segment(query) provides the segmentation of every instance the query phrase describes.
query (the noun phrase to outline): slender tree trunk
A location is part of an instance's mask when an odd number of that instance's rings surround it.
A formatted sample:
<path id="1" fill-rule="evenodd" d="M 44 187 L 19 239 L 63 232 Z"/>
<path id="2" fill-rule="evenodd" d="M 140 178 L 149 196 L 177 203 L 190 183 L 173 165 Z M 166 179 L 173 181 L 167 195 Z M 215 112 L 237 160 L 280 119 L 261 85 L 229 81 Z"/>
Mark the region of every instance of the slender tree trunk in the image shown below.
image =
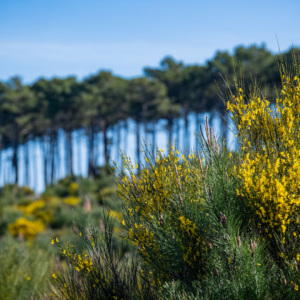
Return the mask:
<path id="1" fill-rule="evenodd" d="M 140 125 L 138 121 L 136 119 L 136 149 L 137 163 L 140 164 Z"/>
<path id="2" fill-rule="evenodd" d="M 60 166 L 61 168 L 60 160 L 61 160 L 59 148 L 59 136 L 57 132 L 56 137 L 56 141 L 55 146 L 56 144 L 55 151 L 55 174 L 56 178 L 59 178 L 60 176 Z"/>
<path id="3" fill-rule="evenodd" d="M 103 128 L 103 134 L 104 150 L 105 164 L 108 164 L 109 162 L 108 144 L 107 132 L 108 128 L 107 124 L 105 121 Z"/>
<path id="4" fill-rule="evenodd" d="M 25 168 L 25 178 L 24 182 L 26 186 L 29 186 L 30 179 L 29 176 L 30 176 L 29 171 L 29 143 L 28 141 L 24 143 L 24 152 Z"/>
<path id="5" fill-rule="evenodd" d="M 88 152 L 89 150 L 88 157 L 89 161 L 88 162 L 88 176 L 93 176 L 94 174 L 94 167 L 93 163 L 94 157 L 94 127 L 92 124 L 89 129 L 88 137 L 89 139 L 89 143 Z"/>
<path id="6" fill-rule="evenodd" d="M 72 134 L 71 130 L 68 130 L 67 132 L 66 130 L 67 147 L 68 151 L 67 153 L 68 169 L 67 173 L 73 176 L 73 157 L 72 140 Z"/>
<path id="7" fill-rule="evenodd" d="M 168 143 L 172 142 L 170 143 L 172 143 L 173 139 L 173 119 L 171 116 L 168 120 L 167 128 L 168 132 Z"/>
<path id="8" fill-rule="evenodd" d="M 189 152 L 190 148 L 190 142 L 189 125 L 188 114 L 188 110 L 185 110 L 184 114 L 185 128 L 185 144 L 184 146 Z"/>
<path id="9" fill-rule="evenodd" d="M 38 151 L 39 143 L 39 139 L 36 139 L 35 146 L 35 154 L 33 158 L 33 167 L 34 173 L 33 171 L 34 185 L 35 189 L 37 189 L 38 185 Z"/>
<path id="10" fill-rule="evenodd" d="M 221 132 L 222 142 L 226 144 L 224 145 L 227 146 L 227 125 L 228 127 L 227 121 L 228 123 L 227 115 L 225 109 L 226 108 L 224 108 L 221 113 L 220 115 L 220 119 Z"/>
<path id="11" fill-rule="evenodd" d="M 144 101 L 142 108 L 142 116 L 144 127 L 145 135 L 145 139 L 146 143 L 148 143 L 147 138 L 148 133 L 147 124 L 147 116 L 148 106 L 146 102 L 145 101 L 145 97 L 143 97 L 143 103 Z"/>
<path id="12" fill-rule="evenodd" d="M 180 150 L 180 119 L 179 117 L 176 121 L 176 140 L 177 146 Z"/>
<path id="13" fill-rule="evenodd" d="M 18 165 L 18 127 L 17 123 L 15 123 L 14 128 L 14 133 L 13 150 L 13 154 L 12 161 L 15 173 L 15 184 L 18 184 Z"/>
<path id="14" fill-rule="evenodd" d="M 3 172 L 1 172 L 2 162 L 2 136 L 0 133 L 0 170 L 1 174 L 3 174 Z M 4 175 L 3 178 L 4 180 Z"/>
<path id="15" fill-rule="evenodd" d="M 82 131 L 78 130 L 77 143 L 77 153 L 78 157 L 77 155 L 78 170 L 78 174 L 80 175 L 82 174 L 81 163 L 81 143 L 82 141 L 81 136 L 81 132 Z"/>
<path id="16" fill-rule="evenodd" d="M 51 185 L 53 184 L 54 180 L 54 168 L 55 164 L 54 166 L 55 158 L 55 134 L 53 131 L 51 135 L 50 146 L 50 151 L 51 167 Z"/>
<path id="17" fill-rule="evenodd" d="M 153 130 L 152 143 L 153 155 L 155 155 L 156 149 L 156 122 L 154 119 L 152 122 Z"/>
<path id="18" fill-rule="evenodd" d="M 195 142 L 195 150 L 198 150 L 199 146 L 198 137 L 198 133 L 200 133 L 200 119 L 201 117 L 199 112 L 196 112 L 196 127 Z"/>
<path id="19" fill-rule="evenodd" d="M 96 133 L 94 133 L 94 155 L 93 164 L 95 168 L 98 164 L 99 159 L 100 155 L 100 147 L 101 143 L 100 136 L 101 131 L 100 130 Z"/>
<path id="20" fill-rule="evenodd" d="M 48 159 L 47 142 L 47 138 L 45 135 L 43 138 L 44 140 L 42 142 L 43 148 L 42 146 L 43 150 L 44 166 L 44 179 L 45 187 L 47 186 L 48 182 L 48 171 L 47 173 L 48 169 Z"/>
<path id="21" fill-rule="evenodd" d="M 120 121 L 118 121 L 117 126 L 117 148 L 116 161 L 119 165 L 120 160 L 121 156 L 120 158 L 119 152 L 121 149 L 120 150 L 121 146 L 121 126 Z"/>
<path id="22" fill-rule="evenodd" d="M 123 151 L 126 152 L 127 152 L 128 142 L 128 137 L 129 133 L 128 126 L 128 121 L 126 118 L 124 125 L 124 147 Z"/>

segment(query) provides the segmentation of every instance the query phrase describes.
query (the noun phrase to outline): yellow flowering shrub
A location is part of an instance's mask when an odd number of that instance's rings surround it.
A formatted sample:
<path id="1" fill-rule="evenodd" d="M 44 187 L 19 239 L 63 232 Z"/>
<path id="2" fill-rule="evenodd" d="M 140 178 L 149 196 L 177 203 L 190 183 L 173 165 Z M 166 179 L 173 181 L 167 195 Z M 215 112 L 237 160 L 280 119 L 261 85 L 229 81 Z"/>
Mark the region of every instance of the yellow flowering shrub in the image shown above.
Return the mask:
<path id="1" fill-rule="evenodd" d="M 119 221 L 122 221 L 123 217 L 122 213 L 112 210 L 109 210 L 109 215 L 114 218 L 115 218 Z"/>
<path id="2" fill-rule="evenodd" d="M 159 273 L 164 280 L 183 277 L 187 273 L 193 276 L 200 277 L 205 274 L 205 258 L 209 250 L 209 243 L 206 231 L 198 225 L 204 214 L 204 201 L 202 188 L 203 184 L 198 158 L 192 153 L 186 157 L 171 146 L 168 155 L 164 155 L 162 150 L 157 149 L 157 156 L 151 156 L 149 152 L 145 157 L 147 165 L 138 173 L 134 173 L 135 169 L 139 169 L 138 165 L 134 166 L 129 158 L 124 158 L 123 168 L 128 171 L 120 174 L 119 195 L 123 200 L 126 206 L 125 219 L 121 222 L 128 233 L 126 240 L 137 247 L 139 255 Z M 178 261 L 170 260 L 170 255 L 174 255 Z"/>
<path id="3" fill-rule="evenodd" d="M 27 216 L 34 214 L 36 211 L 41 209 L 44 208 L 45 204 L 45 201 L 43 200 L 32 201 L 29 205 L 26 206 L 22 205 L 21 204 L 20 208 L 24 213 L 25 217 L 29 217 Z"/>
<path id="4" fill-rule="evenodd" d="M 249 206 L 254 210 L 254 218 L 250 221 L 254 223 L 255 227 L 264 238 L 276 244 L 278 239 L 282 242 L 284 250 L 289 251 L 290 258 L 295 257 L 300 246 L 293 247 L 300 239 L 300 188 L 299 184 L 300 174 L 300 93 L 299 68 L 295 67 L 289 71 L 283 63 L 281 67 L 282 91 L 277 94 L 276 101 L 271 102 L 260 91 L 259 86 L 255 85 L 247 97 L 242 88 L 242 84 L 235 79 L 236 92 L 230 95 L 227 104 L 227 108 L 231 113 L 231 117 L 235 124 L 241 152 L 242 162 L 236 171 L 236 175 L 241 181 L 241 187 L 236 192 L 248 201 Z M 296 248 L 292 252 L 291 248 Z"/>
<path id="5" fill-rule="evenodd" d="M 65 198 L 64 197 L 63 202 L 71 206 L 75 206 L 80 203 L 80 198 L 72 196 L 70 196 Z"/>
<path id="6" fill-rule="evenodd" d="M 75 182 L 71 182 L 68 189 L 68 193 L 71 195 L 75 195 L 78 191 L 79 187 L 77 183 Z"/>
<path id="7" fill-rule="evenodd" d="M 37 219 L 43 222 L 51 222 L 53 219 L 53 211 L 55 207 L 55 203 L 52 203 L 43 199 L 40 199 L 36 201 L 33 201 L 27 205 L 22 205 L 18 208 L 23 212 L 25 217 L 32 216 L 33 216 Z"/>
<path id="8" fill-rule="evenodd" d="M 13 236 L 18 236 L 20 232 L 23 236 L 23 237 L 31 241 L 33 240 L 38 233 L 45 230 L 45 225 L 40 221 L 30 221 L 24 218 L 19 218 L 15 223 L 8 225 L 8 229 Z"/>
<path id="9" fill-rule="evenodd" d="M 56 244 L 60 249 L 60 255 L 66 259 L 68 266 L 68 271 L 61 269 L 61 272 L 56 272 L 52 274 L 52 296 L 56 299 L 137 299 L 154 299 L 153 296 L 154 287 L 148 279 L 143 280 L 142 277 L 150 275 L 145 269 L 141 271 L 139 262 L 135 261 L 136 257 L 132 253 L 129 258 L 123 254 L 127 247 L 115 251 L 112 246 L 114 222 L 115 218 L 105 214 L 104 218 L 103 229 L 100 233 L 93 226 L 85 228 L 80 224 L 75 221 L 76 226 L 78 230 L 77 234 L 83 245 L 83 249 L 78 249 L 76 246 L 68 244 L 61 246 L 57 237 L 51 239 L 51 245 Z"/>

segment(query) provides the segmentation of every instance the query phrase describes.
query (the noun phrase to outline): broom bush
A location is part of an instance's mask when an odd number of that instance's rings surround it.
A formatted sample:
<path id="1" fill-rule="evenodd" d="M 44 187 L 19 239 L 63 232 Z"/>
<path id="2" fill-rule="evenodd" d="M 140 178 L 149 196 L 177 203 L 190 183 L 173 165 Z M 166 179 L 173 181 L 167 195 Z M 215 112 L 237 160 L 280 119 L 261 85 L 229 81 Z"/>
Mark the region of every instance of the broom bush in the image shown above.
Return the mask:
<path id="1" fill-rule="evenodd" d="M 243 82 L 234 75 L 232 89 L 228 81 L 224 99 L 239 144 L 236 152 L 231 152 L 214 134 L 207 121 L 199 136 L 201 151 L 186 153 L 180 152 L 175 145 L 169 145 L 167 152 L 156 147 L 155 153 L 146 144 L 143 149 L 145 165 L 134 163 L 122 152 L 123 165 L 115 169 L 119 186 L 119 196 L 123 202 L 123 218 L 118 236 L 124 240 L 122 251 L 116 252 L 111 245 L 114 220 L 107 213 L 102 230 L 92 226 L 87 230 L 77 223 L 79 237 L 84 243 L 83 249 L 78 249 L 74 246 L 61 246 L 61 253 L 67 258 L 69 269 L 53 276 L 53 296 L 62 299 L 296 299 L 300 298 L 298 263 L 300 256 L 299 182 L 300 168 L 300 79 L 299 59 L 294 55 L 292 65 L 287 65 L 282 57 L 279 62 L 283 90 L 277 92 L 274 102 L 270 100 L 255 80 L 246 89 Z"/>

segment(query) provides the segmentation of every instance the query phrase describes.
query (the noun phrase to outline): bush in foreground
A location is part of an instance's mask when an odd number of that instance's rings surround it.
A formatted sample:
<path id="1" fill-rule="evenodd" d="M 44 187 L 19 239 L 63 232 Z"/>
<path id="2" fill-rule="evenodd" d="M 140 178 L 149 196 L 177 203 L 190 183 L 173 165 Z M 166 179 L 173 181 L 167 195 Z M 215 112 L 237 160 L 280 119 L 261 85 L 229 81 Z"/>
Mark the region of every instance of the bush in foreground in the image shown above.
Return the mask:
<path id="1" fill-rule="evenodd" d="M 79 236 L 85 243 L 84 248 L 79 250 L 71 246 L 60 250 L 68 258 L 70 269 L 60 277 L 53 275 L 58 298 L 67 299 L 294 299 L 300 298 L 298 263 L 300 256 L 299 184 L 300 162 L 299 116 L 300 100 L 299 63 L 295 57 L 291 68 L 281 61 L 280 69 L 283 87 L 274 102 L 267 100 L 255 81 L 245 96 L 243 82 L 234 77 L 233 91 L 228 89 L 225 101 L 235 126 L 235 133 L 239 142 L 238 152 L 233 154 L 220 144 L 207 123 L 199 138 L 202 152 L 185 154 L 170 145 L 167 156 L 163 150 L 156 149 L 156 153 L 144 149 L 145 165 L 135 165 L 123 154 L 123 168 L 117 170 L 120 196 L 123 200 L 123 216 L 121 237 L 134 248 L 130 259 L 124 260 L 124 251 L 117 256 L 109 244 L 113 234 L 108 217 L 101 235 L 93 229 L 87 233 L 81 226 Z"/>

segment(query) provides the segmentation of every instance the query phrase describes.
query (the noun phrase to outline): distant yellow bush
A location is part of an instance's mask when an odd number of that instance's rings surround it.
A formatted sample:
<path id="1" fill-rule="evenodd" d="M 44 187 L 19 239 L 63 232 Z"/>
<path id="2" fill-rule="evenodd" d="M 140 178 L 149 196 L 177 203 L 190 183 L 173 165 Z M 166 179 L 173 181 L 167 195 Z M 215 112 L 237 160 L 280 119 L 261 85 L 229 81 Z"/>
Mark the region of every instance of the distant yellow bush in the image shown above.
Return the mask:
<path id="1" fill-rule="evenodd" d="M 8 225 L 8 229 L 13 236 L 18 236 L 19 233 L 23 235 L 23 237 L 29 240 L 33 240 L 38 233 L 44 230 L 45 230 L 45 225 L 40 221 L 30 221 L 24 218 L 19 218 L 15 223 Z"/>
<path id="2" fill-rule="evenodd" d="M 79 187 L 77 183 L 76 182 L 72 182 L 69 187 L 68 190 L 69 194 L 72 195 L 76 194 L 78 190 Z"/>
<path id="3" fill-rule="evenodd" d="M 77 205 L 80 201 L 81 200 L 77 197 L 71 196 L 66 198 L 65 199 L 64 197 L 63 202 L 71 206 L 73 206 Z"/>
<path id="4" fill-rule="evenodd" d="M 38 210 L 44 207 L 45 205 L 45 201 L 43 200 L 38 200 L 36 201 L 35 201 L 26 206 L 20 206 L 20 208 L 24 213 L 24 214 L 26 217 L 30 215 L 35 213 Z"/>

